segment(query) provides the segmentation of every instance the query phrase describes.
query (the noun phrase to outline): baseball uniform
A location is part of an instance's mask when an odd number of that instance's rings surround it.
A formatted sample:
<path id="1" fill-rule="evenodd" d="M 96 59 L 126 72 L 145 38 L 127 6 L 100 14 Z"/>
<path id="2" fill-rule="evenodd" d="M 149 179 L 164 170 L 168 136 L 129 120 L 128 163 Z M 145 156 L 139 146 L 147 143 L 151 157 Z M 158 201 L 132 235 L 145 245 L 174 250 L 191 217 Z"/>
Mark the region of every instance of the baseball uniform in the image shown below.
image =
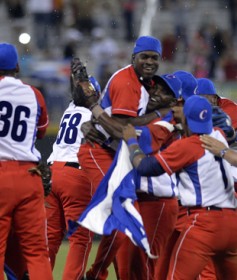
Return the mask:
<path id="1" fill-rule="evenodd" d="M 12 226 L 21 248 L 22 255 L 26 262 L 27 268 L 31 279 L 35 280 L 45 279 L 52 280 L 52 276 L 48 254 L 46 238 L 46 220 L 44 204 L 44 193 L 41 178 L 28 172 L 29 169 L 36 166 L 41 157 L 40 153 L 36 148 L 34 144 L 37 137 L 41 139 L 44 135 L 48 124 L 48 117 L 44 99 L 40 92 L 35 88 L 26 84 L 12 76 L 2 76 L 0 79 L 0 90 L 1 94 L 0 99 L 0 170 L 1 183 L 0 212 L 0 225 L 1 231 L 0 244 L 0 258 L 1 266 L 3 269 L 4 257 L 8 235 Z M 0 279 L 3 280 L 3 275 L 1 272 Z"/>
<path id="2" fill-rule="evenodd" d="M 235 264 L 237 257 L 237 238 L 234 233 L 237 227 L 237 214 L 236 209 L 237 205 L 234 193 L 233 179 L 230 166 L 225 160 L 218 159 L 201 147 L 201 143 L 197 134 L 193 136 L 179 140 L 174 143 L 167 149 L 155 156 L 161 165 L 169 175 L 177 171 L 181 182 L 179 186 L 180 197 L 182 205 L 187 207 L 187 215 L 189 216 L 180 236 L 175 245 L 172 255 L 167 279 L 195 279 L 200 273 L 211 256 L 219 269 L 217 275 L 221 275 L 227 277 L 224 279 L 235 279 L 237 268 Z M 224 138 L 219 131 L 213 131 L 210 135 L 224 141 Z M 228 268 L 225 262 L 228 258 L 230 262 Z"/>
<path id="3" fill-rule="evenodd" d="M 81 129 L 81 124 L 91 119 L 91 113 L 87 108 L 76 106 L 72 101 L 63 114 L 60 122 L 59 129 L 55 143 L 53 145 L 53 150 L 47 161 L 51 165 L 52 171 L 52 191 L 46 199 L 46 210 L 48 222 L 47 223 L 49 248 L 49 253 L 53 268 L 54 267 L 56 255 L 58 251 L 68 225 L 68 220 L 77 220 L 90 201 L 92 196 L 95 191 L 84 170 L 82 169 L 77 157 L 77 153 L 81 147 L 83 136 Z M 83 277 L 86 266 L 89 253 L 92 245 L 93 233 L 84 227 L 79 227 L 73 235 L 69 239 L 69 251 L 67 257 L 62 279 L 67 280 L 80 279 Z"/>

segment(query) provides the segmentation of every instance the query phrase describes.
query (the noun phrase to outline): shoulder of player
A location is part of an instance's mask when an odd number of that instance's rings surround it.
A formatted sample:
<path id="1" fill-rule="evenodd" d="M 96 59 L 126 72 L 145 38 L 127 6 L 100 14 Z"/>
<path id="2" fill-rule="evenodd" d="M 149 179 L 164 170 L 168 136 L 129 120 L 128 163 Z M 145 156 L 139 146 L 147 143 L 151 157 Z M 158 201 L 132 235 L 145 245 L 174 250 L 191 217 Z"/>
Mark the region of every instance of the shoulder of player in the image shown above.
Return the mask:
<path id="1" fill-rule="evenodd" d="M 221 97 L 218 99 L 218 106 L 224 110 L 225 108 L 223 107 L 228 106 L 232 105 L 230 106 L 235 106 L 237 110 L 237 103 L 236 103 L 232 100 L 227 98 Z"/>
<path id="2" fill-rule="evenodd" d="M 189 154 L 194 154 L 197 156 L 200 155 L 204 154 L 204 150 L 202 146 L 201 147 L 201 142 L 199 136 L 200 135 L 194 134 L 193 135 L 189 137 L 185 137 L 177 140 L 172 143 L 173 148 L 176 149 L 182 153 Z M 195 150 L 195 153 L 194 152 Z"/>
<path id="3" fill-rule="evenodd" d="M 140 83 L 136 74 L 133 67 L 130 65 L 127 66 L 119 70 L 112 76 L 110 82 L 110 86 L 112 83 L 112 85 L 116 83 L 117 86 L 131 85 L 131 83 Z"/>

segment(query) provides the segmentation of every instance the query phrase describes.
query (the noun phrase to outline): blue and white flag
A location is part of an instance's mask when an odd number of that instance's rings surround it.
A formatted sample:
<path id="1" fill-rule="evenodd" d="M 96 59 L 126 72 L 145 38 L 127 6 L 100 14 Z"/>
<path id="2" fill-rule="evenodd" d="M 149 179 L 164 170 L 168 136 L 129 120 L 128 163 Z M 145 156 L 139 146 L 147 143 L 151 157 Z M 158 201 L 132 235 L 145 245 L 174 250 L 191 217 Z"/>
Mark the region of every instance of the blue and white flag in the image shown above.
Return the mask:
<path id="1" fill-rule="evenodd" d="M 5 264 L 4 265 L 4 271 L 6 275 L 8 280 L 17 280 L 17 278 L 14 272 Z"/>
<path id="2" fill-rule="evenodd" d="M 115 158 L 110 168 L 98 187 L 89 205 L 76 222 L 69 221 L 69 234 L 72 234 L 78 226 L 78 224 L 98 234 L 105 235 L 109 235 L 114 230 L 119 230 L 126 234 L 134 244 L 142 248 L 150 258 L 155 258 L 157 257 L 151 254 L 150 249 L 143 223 L 142 218 L 137 210 L 134 206 L 134 202 L 136 199 L 136 188 L 134 180 L 135 180 L 136 172 L 131 163 L 129 157 L 129 151 L 125 142 L 121 140 L 120 148 L 118 148 Z"/>

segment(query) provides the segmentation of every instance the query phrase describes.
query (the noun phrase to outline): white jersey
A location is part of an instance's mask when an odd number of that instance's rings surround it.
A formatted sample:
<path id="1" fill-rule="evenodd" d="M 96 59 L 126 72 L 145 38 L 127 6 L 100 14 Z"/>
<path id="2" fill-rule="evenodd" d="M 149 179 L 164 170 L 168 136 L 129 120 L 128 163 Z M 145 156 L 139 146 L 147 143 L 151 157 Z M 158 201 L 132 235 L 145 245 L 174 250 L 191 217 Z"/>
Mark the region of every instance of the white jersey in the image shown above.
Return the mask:
<path id="1" fill-rule="evenodd" d="M 174 173 L 170 176 L 166 173 L 160 176 L 146 177 L 142 176 L 140 179 L 140 183 L 137 187 L 138 191 L 146 192 L 158 197 L 177 197 L 178 195 L 178 191 L 176 175 Z"/>
<path id="2" fill-rule="evenodd" d="M 181 184 L 178 185 L 181 202 L 183 206 L 200 206 L 204 207 L 214 205 L 223 208 L 237 208 L 237 203 L 234 192 L 234 180 L 231 165 L 225 160 L 215 156 L 208 151 L 203 149 L 201 146 L 201 142 L 198 135 L 194 135 L 177 141 L 176 141 L 160 154 L 156 155 L 157 159 L 168 174 L 178 172 Z M 227 144 L 221 132 L 212 130 L 211 136 Z"/>
<path id="3" fill-rule="evenodd" d="M 55 142 L 53 145 L 53 150 L 47 161 L 50 162 L 58 161 L 69 162 L 73 162 L 78 163 L 77 154 L 81 145 L 82 140 L 84 136 L 81 130 L 81 125 L 85 122 L 90 121 L 92 115 L 90 110 L 86 108 L 77 106 L 72 102 L 71 102 L 61 118 L 59 131 Z"/>
<path id="4" fill-rule="evenodd" d="M 22 81 L 13 77 L 5 77 L 0 80 L 0 161 L 7 161 L 12 160 L 37 162 L 41 157 L 40 152 L 35 147 L 38 120 L 40 116 L 40 108 L 33 88 L 29 85 L 24 84 Z"/>

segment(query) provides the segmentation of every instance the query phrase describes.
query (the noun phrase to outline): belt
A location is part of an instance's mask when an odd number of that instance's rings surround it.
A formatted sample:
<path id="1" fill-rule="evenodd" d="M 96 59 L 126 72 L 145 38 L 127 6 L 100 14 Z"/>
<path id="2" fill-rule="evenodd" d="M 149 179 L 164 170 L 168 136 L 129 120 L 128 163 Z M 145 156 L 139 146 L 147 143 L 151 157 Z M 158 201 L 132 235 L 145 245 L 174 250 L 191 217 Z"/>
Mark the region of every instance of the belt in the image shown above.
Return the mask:
<path id="1" fill-rule="evenodd" d="M 236 209 L 234 208 L 221 208 L 213 205 L 213 206 L 202 207 L 198 206 L 191 207 L 187 207 L 187 213 L 188 215 L 192 214 L 192 212 L 196 210 L 205 211 L 223 211 L 225 209 L 226 211 L 226 209 L 234 211 L 236 211 Z"/>
<path id="2" fill-rule="evenodd" d="M 138 202 L 147 201 L 158 201 L 164 199 L 174 199 L 174 197 L 159 197 L 149 193 L 142 192 L 138 192 L 136 193 Z"/>
<path id="3" fill-rule="evenodd" d="M 54 164 L 54 166 L 57 166 L 61 168 L 65 166 L 72 167 L 77 169 L 81 169 L 81 167 L 79 163 L 73 162 L 64 162 L 57 161 L 53 162 L 49 162 L 48 165 L 51 166 Z"/>
<path id="4" fill-rule="evenodd" d="M 72 167 L 77 169 L 81 169 L 81 167 L 79 163 L 73 162 L 66 162 L 64 166 L 67 166 Z"/>

